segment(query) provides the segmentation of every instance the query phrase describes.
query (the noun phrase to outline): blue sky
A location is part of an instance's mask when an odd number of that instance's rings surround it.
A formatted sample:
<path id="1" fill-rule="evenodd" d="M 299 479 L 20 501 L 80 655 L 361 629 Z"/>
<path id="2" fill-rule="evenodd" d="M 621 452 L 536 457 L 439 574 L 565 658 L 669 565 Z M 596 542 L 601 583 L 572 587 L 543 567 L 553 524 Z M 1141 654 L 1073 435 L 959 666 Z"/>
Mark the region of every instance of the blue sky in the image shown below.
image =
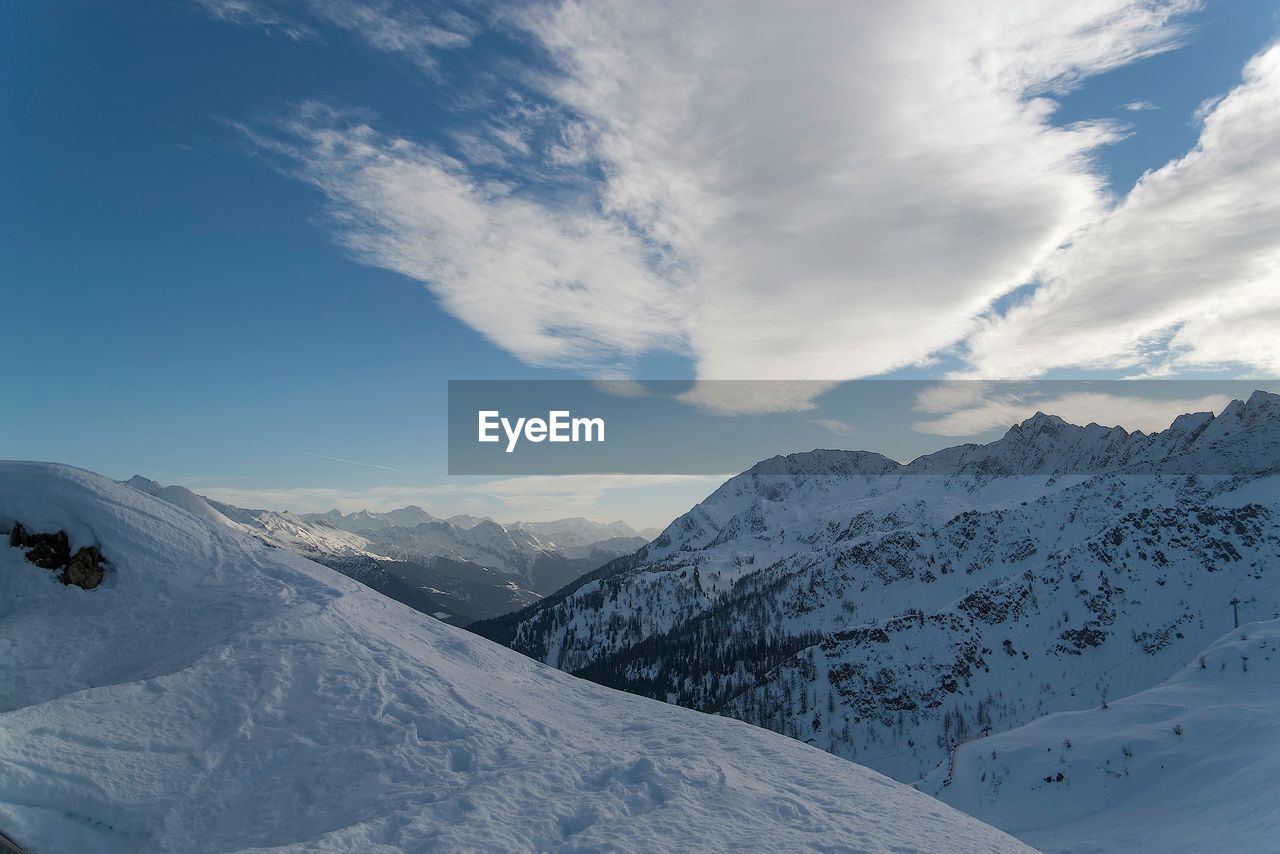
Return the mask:
<path id="1" fill-rule="evenodd" d="M 0 36 L 1 265 L 7 321 L 0 351 L 22 390 L 0 402 L 0 454 L 66 461 L 121 478 L 138 472 L 243 503 L 309 509 L 420 503 L 437 513 L 485 511 L 507 519 L 583 514 L 658 525 L 710 491 L 715 479 L 489 481 L 446 477 L 444 396 L 448 379 L 649 378 L 846 380 L 867 376 L 1274 376 L 1276 298 L 1276 170 L 1265 147 L 1280 80 L 1266 51 L 1278 33 L 1275 2 L 1170 3 L 1168 18 L 1120 0 L 1096 4 L 1107 14 L 1010 12 L 975 4 L 971 20 L 949 21 L 955 5 L 903 4 L 909 15 L 846 4 L 798 20 L 784 5 L 722 17 L 708 7 L 412 4 L 353 0 L 13 3 Z M 1201 145 L 1203 152 L 1126 199 L 1139 178 Z M 780 405 L 830 422 L 820 400 Z M 1233 91 L 1255 55 L 1251 82 L 1217 108 L 1203 106 Z"/>

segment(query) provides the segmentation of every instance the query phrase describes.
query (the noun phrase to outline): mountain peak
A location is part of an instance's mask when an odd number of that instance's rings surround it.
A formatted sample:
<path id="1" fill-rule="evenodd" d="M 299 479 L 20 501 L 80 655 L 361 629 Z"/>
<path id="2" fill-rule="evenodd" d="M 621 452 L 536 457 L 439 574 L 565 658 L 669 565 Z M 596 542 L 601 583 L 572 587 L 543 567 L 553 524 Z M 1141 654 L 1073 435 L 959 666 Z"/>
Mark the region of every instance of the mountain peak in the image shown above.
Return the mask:
<path id="1" fill-rule="evenodd" d="M 1280 404 L 1280 394 L 1274 393 L 1258 389 L 1251 394 L 1246 403 L 1247 406 L 1253 406 L 1265 404 L 1271 405 Z"/>
<path id="2" fill-rule="evenodd" d="M 1063 427 L 1069 427 L 1078 426 L 1069 423 L 1059 416 L 1046 413 L 1042 411 L 1038 411 L 1033 415 L 1014 427 L 1025 431 L 1030 430 L 1042 431 L 1046 429 L 1059 429 Z"/>
<path id="3" fill-rule="evenodd" d="M 162 488 L 161 484 L 155 481 L 140 475 L 134 475 L 125 482 L 126 485 L 147 493 L 153 494 Z"/>
<path id="4" fill-rule="evenodd" d="M 1246 424 L 1252 425 L 1266 418 L 1280 418 L 1280 395 L 1275 394 L 1260 390 L 1255 390 L 1241 408 L 1241 415 Z"/>
<path id="5" fill-rule="evenodd" d="M 837 477 L 906 474 L 968 474 L 994 476 L 1041 474 L 1096 474 L 1104 471 L 1230 473 L 1254 472 L 1274 464 L 1276 443 L 1266 437 L 1280 431 L 1280 395 L 1258 390 L 1245 403 L 1235 399 L 1216 416 L 1211 411 L 1182 414 L 1166 430 L 1150 433 L 1094 424 L 1080 426 L 1042 410 L 1009 428 L 1001 439 L 986 444 L 962 444 L 919 457 L 905 466 L 875 452 L 822 449 L 767 458 L 750 468 L 745 475 L 833 476 Z"/>
<path id="6" fill-rule="evenodd" d="M 1178 433 L 1185 432 L 1191 432 L 1214 420 L 1215 416 L 1212 412 L 1205 411 L 1203 412 L 1185 413 L 1177 417 L 1170 426 L 1170 431 Z"/>

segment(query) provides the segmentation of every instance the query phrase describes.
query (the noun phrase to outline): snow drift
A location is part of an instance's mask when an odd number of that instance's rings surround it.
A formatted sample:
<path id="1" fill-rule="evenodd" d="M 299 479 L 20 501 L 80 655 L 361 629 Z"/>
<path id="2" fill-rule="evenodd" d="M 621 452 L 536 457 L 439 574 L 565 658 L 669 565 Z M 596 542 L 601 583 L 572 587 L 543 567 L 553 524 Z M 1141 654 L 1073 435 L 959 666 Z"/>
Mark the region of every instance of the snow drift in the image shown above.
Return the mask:
<path id="1" fill-rule="evenodd" d="M 877 773 L 761 729 L 612 691 L 576 679 L 390 601 L 339 574 L 133 489 L 80 470 L 50 464 L 0 463 L 0 523 L 68 532 L 73 546 L 99 545 L 112 571 L 96 591 L 64 587 L 13 549 L 0 549 L 0 828 L 33 850 L 117 851 L 270 849 L 361 850 L 616 848 L 626 850 L 724 848 L 1025 851 L 1015 840 Z"/>

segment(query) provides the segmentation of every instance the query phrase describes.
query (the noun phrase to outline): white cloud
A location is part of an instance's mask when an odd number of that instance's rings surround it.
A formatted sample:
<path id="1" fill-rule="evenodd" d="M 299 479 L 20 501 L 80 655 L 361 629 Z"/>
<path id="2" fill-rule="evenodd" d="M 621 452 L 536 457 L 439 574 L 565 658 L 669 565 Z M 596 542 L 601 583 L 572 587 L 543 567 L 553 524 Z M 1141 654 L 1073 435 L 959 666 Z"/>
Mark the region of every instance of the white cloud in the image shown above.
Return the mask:
<path id="1" fill-rule="evenodd" d="M 836 3 L 798 15 L 792 6 L 761 4 L 738 7 L 591 3 L 538 6 L 524 21 L 551 50 L 562 72 L 550 91 L 594 128 L 594 152 L 609 176 L 601 191 L 604 210 L 633 222 L 690 270 L 690 316 L 685 329 L 701 378 L 842 379 L 875 374 L 915 362 L 967 335 L 974 317 L 991 299 L 1027 279 L 1038 260 L 1100 211 L 1100 183 L 1088 166 L 1088 151 L 1113 137 L 1107 125 L 1052 128 L 1049 102 L 1033 97 L 1167 46 L 1178 36 L 1169 18 L 1192 5 L 1109 2 L 1074 4 Z"/>
<path id="2" fill-rule="evenodd" d="M 1073 424 L 1085 425 L 1092 423 L 1150 432 L 1166 429 L 1178 415 L 1192 412 L 1219 411 L 1232 400 L 1230 394 L 1213 394 L 1194 398 L 1164 399 L 1104 392 L 1074 392 L 1063 394 L 1048 394 L 1043 391 L 991 393 L 964 401 L 958 396 L 953 399 L 954 410 L 938 417 L 917 422 L 912 426 L 917 432 L 950 437 L 974 436 L 991 430 L 1008 428 L 1041 411 L 1060 417 Z M 936 405 L 930 412 L 943 411 Z"/>
<path id="3" fill-rule="evenodd" d="M 970 358 L 975 374 L 991 377 L 1031 377 L 1056 367 L 1129 370 L 1137 374 L 1166 375 L 1194 369 L 1226 367 L 1239 372 L 1280 373 L 1280 209 L 1280 45 L 1274 45 L 1247 63 L 1242 85 L 1207 106 L 1199 143 L 1188 155 L 1144 176 L 1112 214 L 1089 226 L 1042 268 L 1042 285 L 1028 301 L 989 323 L 970 341 Z"/>
<path id="4" fill-rule="evenodd" d="M 244 129 L 262 149 L 283 157 L 283 167 L 325 192 L 335 236 L 360 259 L 425 282 L 440 299 L 444 308 L 530 364 L 588 367 L 628 359 L 648 350 L 680 347 L 681 291 L 652 271 L 645 244 L 624 223 L 575 206 L 554 206 L 516 194 L 509 185 L 476 180 L 462 163 L 437 150 L 381 134 L 352 117 L 312 104 L 270 131 Z"/>
<path id="5" fill-rule="evenodd" d="M 607 379 L 601 378 L 593 381 L 593 386 L 604 393 L 618 398 L 638 398 L 651 396 L 653 392 L 643 384 L 634 380 L 625 378 L 615 379 Z"/>
<path id="6" fill-rule="evenodd" d="M 436 51 L 467 46 L 479 29 L 474 22 L 456 11 L 439 10 L 430 16 L 411 4 L 394 0 L 191 0 L 198 6 L 214 17 L 229 23 L 255 26 L 282 33 L 296 40 L 317 38 L 317 31 L 308 20 L 354 33 L 371 47 L 387 52 L 403 55 L 424 69 L 434 69 Z"/>
<path id="7" fill-rule="evenodd" d="M 284 11 L 270 0 L 191 0 L 194 4 L 210 15 L 224 22 L 247 26 L 254 26 L 273 32 L 278 32 L 294 40 L 301 40 L 315 38 L 316 34 L 313 28 Z"/>
<path id="8" fill-rule="evenodd" d="M 754 414 L 807 411 L 815 408 L 814 398 L 833 387 L 836 383 L 827 381 L 743 380 L 701 380 L 687 391 L 676 395 L 676 399 L 712 413 L 723 415 Z"/>
<path id="9" fill-rule="evenodd" d="M 847 422 L 831 418 L 817 418 L 810 421 L 814 425 L 818 426 L 839 437 L 849 437 L 854 435 L 858 432 L 855 426 Z"/>
<path id="10" fill-rule="evenodd" d="M 1177 44 L 1176 17 L 1197 5 L 1193 0 L 1113 0 L 956 3 L 916 0 L 892 4 L 831 3 L 799 13 L 787 4 L 543 3 L 501 16 L 547 49 L 555 67 L 524 79 L 548 99 L 548 111 L 526 119 L 548 130 L 540 146 L 519 128 L 480 120 L 462 152 L 490 164 L 519 157 L 561 179 L 565 192 L 546 193 L 546 185 L 486 185 L 471 167 L 420 144 L 311 116 L 299 116 L 278 148 L 295 160 L 297 173 L 329 195 L 339 238 L 365 260 L 426 282 L 452 312 L 525 361 L 593 369 L 657 348 L 691 354 L 700 379 L 839 380 L 871 375 L 921 361 L 971 334 L 989 301 L 1026 281 L 1044 257 L 1103 210 L 1103 185 L 1088 156 L 1117 133 L 1106 123 L 1053 127 L 1049 94 L 1068 90 L 1081 79 Z M 407 42 L 383 34 L 382 24 L 351 11 L 362 4 L 335 0 L 313 15 L 359 32 L 370 44 L 402 53 Z"/>
<path id="11" fill-rule="evenodd" d="M 993 383 L 980 381 L 962 381 L 958 380 L 931 384 L 918 394 L 913 408 L 917 411 L 932 414 L 952 412 L 974 405 L 994 396 L 996 387 Z"/>
<path id="12" fill-rule="evenodd" d="M 433 52 L 442 49 L 453 49 L 468 45 L 477 30 L 476 24 L 456 13 L 430 17 L 411 4 L 392 2 L 361 2 L 357 0 L 306 0 L 306 4 L 319 19 L 334 26 L 356 33 L 372 47 L 388 52 L 402 54 L 425 66 L 434 66 Z"/>
<path id="13" fill-rule="evenodd" d="M 1149 100 L 1136 100 L 1122 105 L 1122 109 L 1133 112 L 1157 110 L 1160 108 Z"/>

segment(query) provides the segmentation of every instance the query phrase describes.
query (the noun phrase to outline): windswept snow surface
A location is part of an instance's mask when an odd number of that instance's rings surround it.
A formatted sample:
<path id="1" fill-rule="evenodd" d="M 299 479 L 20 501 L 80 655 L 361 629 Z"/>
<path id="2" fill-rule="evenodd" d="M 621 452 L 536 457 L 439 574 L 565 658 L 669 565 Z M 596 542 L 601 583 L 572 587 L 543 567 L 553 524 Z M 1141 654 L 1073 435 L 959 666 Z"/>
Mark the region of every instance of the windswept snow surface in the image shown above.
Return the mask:
<path id="1" fill-rule="evenodd" d="M 97 543 L 111 562 L 107 579 L 93 592 L 63 586 L 16 550 L 0 545 L 0 828 L 34 851 L 177 851 L 292 848 L 311 850 L 616 850 L 765 849 L 1026 851 L 1014 839 L 863 767 L 752 726 L 642 699 L 586 683 L 410 610 L 330 570 L 140 492 L 81 470 L 48 464 L 0 463 L 0 524 L 20 520 L 31 530 L 65 529 L 75 547 Z"/>
<path id="2" fill-rule="evenodd" d="M 1020 728 L 969 742 L 956 750 L 953 778 L 944 785 L 945 769 L 940 769 L 920 785 L 953 805 L 1009 831 L 1048 852 L 1269 852 L 1280 849 L 1280 808 L 1275 787 L 1280 777 L 1280 620 L 1243 625 L 1220 639 L 1167 682 L 1102 708 L 1049 715 Z"/>

